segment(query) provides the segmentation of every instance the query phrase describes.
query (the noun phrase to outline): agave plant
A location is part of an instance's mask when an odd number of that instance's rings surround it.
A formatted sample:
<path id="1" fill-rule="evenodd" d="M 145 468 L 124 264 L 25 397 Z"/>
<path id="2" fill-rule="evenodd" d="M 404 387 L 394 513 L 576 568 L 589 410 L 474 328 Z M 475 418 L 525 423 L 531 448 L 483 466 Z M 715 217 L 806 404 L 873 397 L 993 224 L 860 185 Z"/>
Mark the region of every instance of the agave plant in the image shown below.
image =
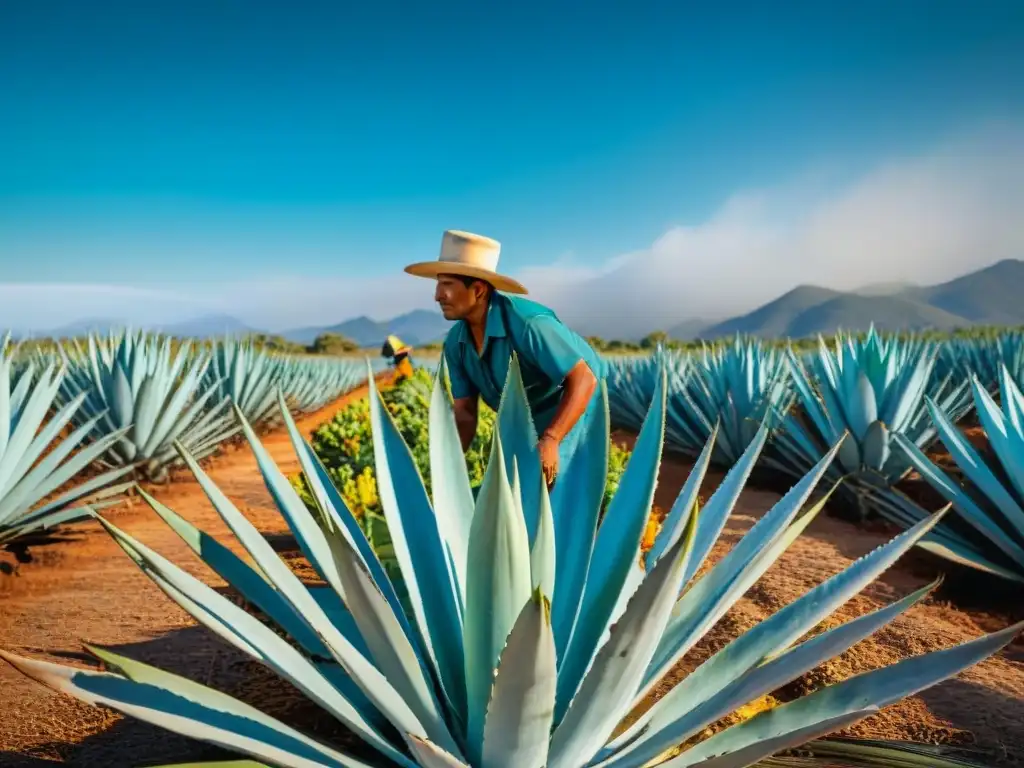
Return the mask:
<path id="1" fill-rule="evenodd" d="M 1024 352 L 1020 332 L 1006 332 L 995 336 L 965 339 L 961 338 L 951 338 L 941 344 L 941 351 L 936 363 L 934 376 L 939 377 L 952 375 L 959 380 L 966 380 L 972 375 L 977 376 L 985 388 L 991 392 L 997 391 L 1000 367 L 1005 365 L 1012 371 L 1020 369 L 1023 373 Z"/>
<path id="2" fill-rule="evenodd" d="M 47 422 L 47 417 L 53 408 L 63 374 L 52 363 L 36 376 L 34 363 L 29 363 L 16 379 L 12 379 L 12 357 L 5 349 L 6 343 L 0 345 L 0 545 L 41 529 L 49 528 L 88 515 L 90 510 L 79 502 L 89 495 L 94 500 L 107 499 L 125 490 L 131 484 L 111 485 L 128 470 L 115 470 L 98 475 L 49 499 L 107 450 L 122 434 L 115 432 L 92 444 L 83 444 L 99 417 L 87 421 L 65 436 L 60 436 L 83 404 L 83 395 L 59 407 Z"/>
<path id="3" fill-rule="evenodd" d="M 1024 332 L 1018 331 L 1003 333 L 996 342 L 990 342 L 990 346 L 997 346 L 997 352 L 991 353 L 988 358 L 994 360 L 994 365 L 989 366 L 998 370 L 1001 366 L 1006 368 L 1011 378 L 1018 388 L 1024 388 Z M 999 377 L 994 375 L 990 380 L 982 376 L 982 383 L 987 385 L 990 392 L 997 392 Z"/>
<path id="4" fill-rule="evenodd" d="M 775 414 L 787 412 L 793 397 L 788 385 L 788 370 L 783 357 L 774 349 L 757 340 L 744 342 L 737 336 L 731 345 L 704 349 L 700 358 L 691 367 L 692 373 L 678 389 L 670 387 L 666 428 L 666 441 L 671 447 L 693 456 L 698 456 L 717 425 L 718 435 L 712 457 L 712 463 L 725 468 L 732 467 L 755 438 L 762 424 Z"/>
<path id="5" fill-rule="evenodd" d="M 955 379 L 952 373 L 936 384 L 929 385 L 938 351 L 937 345 L 884 339 L 872 329 L 862 341 L 837 335 L 833 353 L 820 336 L 818 355 L 805 358 L 812 362 L 810 374 L 791 349 L 788 353 L 793 383 L 802 412 L 792 412 L 783 419 L 767 464 L 799 478 L 834 444 L 841 443 L 835 462 L 826 475 L 831 479 L 846 478 L 843 488 L 855 494 L 851 498 L 865 511 L 859 490 L 869 486 L 890 487 L 910 470 L 911 464 L 901 452 L 892 450 L 894 435 L 901 434 L 923 450 L 936 439 L 937 432 L 928 419 L 924 401 L 927 394 L 958 420 L 969 408 L 968 382 Z"/>
<path id="6" fill-rule="evenodd" d="M 609 368 L 608 383 L 608 400 L 612 423 L 621 428 L 640 429 L 653 398 L 658 377 L 659 366 L 668 369 L 673 391 L 677 385 L 673 373 L 685 379 L 686 359 L 677 356 L 674 367 L 661 347 L 653 354 L 641 357 L 632 356 L 611 358 L 606 356 Z"/>
<path id="7" fill-rule="evenodd" d="M 109 467 L 135 467 L 147 481 L 166 480 L 168 468 L 181 461 L 174 444 L 181 443 L 196 459 L 212 454 L 218 445 L 238 431 L 226 400 L 210 402 L 216 391 L 212 386 L 200 394 L 199 385 L 209 365 L 209 356 L 203 352 L 193 357 L 190 345 L 183 343 L 172 356 L 170 339 L 160 341 L 141 332 L 127 332 L 119 337 L 113 336 L 104 341 L 89 335 L 84 359 L 77 365 L 66 357 L 69 373 L 62 382 L 61 395 L 64 402 L 83 397 L 83 404 L 74 417 L 75 424 L 92 423 L 90 436 L 97 440 L 115 432 L 121 436 L 111 444 L 101 459 Z"/>
<path id="8" fill-rule="evenodd" d="M 300 413 L 309 413 L 320 409 L 363 382 L 366 377 L 366 367 L 354 361 L 314 358 L 310 357 L 290 360 L 286 368 L 281 386 L 296 411 Z"/>
<path id="9" fill-rule="evenodd" d="M 277 358 L 253 344 L 230 339 L 214 343 L 212 359 L 201 385 L 201 391 L 215 390 L 215 401 L 228 399 L 239 408 L 249 423 L 255 426 L 268 424 L 276 419 L 276 393 L 280 387 L 284 371 Z"/>
<path id="10" fill-rule="evenodd" d="M 266 483 L 309 562 L 328 586 L 307 588 L 245 517 L 183 451 L 203 489 L 254 562 L 253 566 L 149 496 L 147 501 L 203 560 L 270 618 L 272 628 L 108 521 L 102 523 L 129 556 L 174 600 L 239 650 L 266 664 L 336 717 L 375 752 L 373 764 L 343 753 L 223 693 L 101 648 L 91 648 L 110 672 L 68 667 L 5 653 L 1 655 L 24 673 L 57 689 L 278 766 L 608 766 L 742 766 L 842 727 L 988 656 L 1010 641 L 1018 627 L 852 678 L 761 714 L 681 750 L 678 745 L 746 702 L 757 699 L 883 627 L 927 594 L 930 587 L 802 642 L 801 638 L 841 604 L 850 599 L 932 527 L 935 518 L 924 521 L 817 587 L 717 653 L 619 733 L 616 727 L 797 537 L 823 502 L 798 515 L 832 458 L 830 452 L 722 559 L 697 578 L 767 436 L 763 429 L 697 516 L 694 503 L 712 451 L 710 440 L 652 548 L 641 561 L 639 548 L 657 480 L 665 418 L 665 383 L 662 377 L 622 481 L 599 527 L 596 522 L 607 463 L 608 415 L 590 425 L 579 461 L 555 485 L 569 481 L 575 504 L 557 508 L 539 482 L 536 506 L 525 503 L 519 457 L 530 444 L 532 427 L 518 366 L 512 362 L 483 489 L 473 502 L 450 401 L 439 381 L 434 383 L 430 436 L 433 499 L 428 498 L 413 460 L 375 391 L 371 396 L 377 478 L 408 601 L 404 604 L 308 445 L 304 444 L 280 398 L 278 403 L 321 511 L 318 519 L 300 500 L 238 412 Z"/>
<path id="11" fill-rule="evenodd" d="M 1024 397 L 1006 367 L 1000 367 L 1001 410 L 977 376 L 970 381 L 978 415 L 998 464 L 992 467 L 971 444 L 937 403 L 927 398 L 928 411 L 945 447 L 968 482 L 963 484 L 943 472 L 910 440 L 898 435 L 895 442 L 919 474 L 958 511 L 961 524 L 955 527 L 947 524 L 938 527 L 921 544 L 922 548 L 944 557 L 1005 578 L 1024 582 Z M 926 512 L 897 490 L 874 495 L 881 514 L 903 525 L 910 525 L 927 516 Z"/>

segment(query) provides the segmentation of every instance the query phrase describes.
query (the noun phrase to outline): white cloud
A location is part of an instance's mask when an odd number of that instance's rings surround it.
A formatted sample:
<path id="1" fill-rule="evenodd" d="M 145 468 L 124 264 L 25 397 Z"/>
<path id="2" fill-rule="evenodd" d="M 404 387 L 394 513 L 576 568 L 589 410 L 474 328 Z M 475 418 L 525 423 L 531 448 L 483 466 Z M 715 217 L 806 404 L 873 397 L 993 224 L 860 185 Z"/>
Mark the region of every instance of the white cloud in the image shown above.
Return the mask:
<path id="1" fill-rule="evenodd" d="M 906 281 L 932 285 L 1006 258 L 1024 258 L 1024 211 L 1024 133 L 1013 126 L 994 126 L 949 142 L 921 156 L 894 160 L 865 171 L 854 181 L 838 189 L 822 190 L 820 180 L 734 195 L 707 222 L 671 228 L 646 249 L 619 257 L 610 264 L 568 270 L 563 266 L 526 270 L 519 274 L 537 299 L 554 307 L 564 319 L 586 331 L 611 336 L 640 334 L 693 317 L 720 318 L 751 309 L 800 284 L 811 283 L 839 289 L 854 289 L 870 283 Z"/>
<path id="2" fill-rule="evenodd" d="M 554 308 L 565 320 L 585 332 L 618 337 L 635 336 L 694 317 L 717 319 L 748 310 L 802 283 L 849 290 L 871 283 L 896 282 L 937 283 L 1006 258 L 1024 258 L 1024 212 L 1024 132 L 1019 125 L 995 125 L 949 141 L 915 157 L 896 158 L 867 169 L 840 186 L 814 171 L 771 189 L 741 191 L 729 198 L 704 222 L 674 226 L 647 247 L 595 264 L 570 253 L 545 266 L 510 271 L 530 288 L 532 297 Z M 380 320 L 417 307 L 433 307 L 431 282 L 399 272 L 371 278 L 345 279 L 293 274 L 244 282 L 202 284 L 173 292 L 120 286 L 74 285 L 0 285 L 0 325 L 50 327 L 84 317 L 121 317 L 163 323 L 208 312 L 227 312 L 255 326 L 272 330 L 334 323 L 363 313 Z"/>

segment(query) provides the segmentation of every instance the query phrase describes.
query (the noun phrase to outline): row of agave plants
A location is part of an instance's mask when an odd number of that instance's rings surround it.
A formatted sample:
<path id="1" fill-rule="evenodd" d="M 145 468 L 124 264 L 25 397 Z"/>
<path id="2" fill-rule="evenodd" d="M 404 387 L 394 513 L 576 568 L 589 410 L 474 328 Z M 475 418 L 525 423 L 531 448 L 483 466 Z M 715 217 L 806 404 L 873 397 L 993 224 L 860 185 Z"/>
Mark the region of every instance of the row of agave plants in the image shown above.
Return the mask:
<path id="1" fill-rule="evenodd" d="M 109 504 L 137 480 L 164 482 L 170 469 L 183 463 L 177 449 L 180 445 L 198 460 L 208 456 L 241 431 L 231 407 L 235 406 L 254 427 L 271 427 L 280 421 L 276 394 L 283 392 L 291 413 L 313 412 L 365 380 L 366 366 L 348 359 L 277 356 L 252 345 L 230 339 L 200 346 L 138 332 L 121 332 L 58 344 L 55 351 L 24 351 L 0 337 L 0 545 L 31 532 L 82 517 L 88 510 L 81 500 Z M 95 475 L 54 498 L 49 498 L 90 468 Z"/>
<path id="2" fill-rule="evenodd" d="M 807 635 L 929 533 L 943 515 L 930 516 L 804 594 L 714 654 L 623 728 L 619 724 L 664 685 L 670 672 L 805 530 L 830 495 L 815 493 L 842 447 L 836 442 L 721 560 L 708 559 L 768 439 L 769 426 L 761 424 L 711 496 L 697 508 L 698 493 L 725 430 L 712 430 L 653 544 L 644 554 L 640 545 L 651 510 L 670 416 L 667 376 L 658 374 L 630 461 L 602 518 L 599 514 L 607 480 L 610 417 L 595 419 L 550 494 L 539 471 L 536 441 L 518 365 L 513 362 L 497 417 L 483 484 L 474 498 L 450 399 L 440 376 L 435 377 L 429 412 L 430 493 L 409 448 L 371 381 L 370 405 L 375 475 L 399 570 L 387 573 L 314 450 L 298 431 L 282 397 L 277 403 L 316 504 L 307 507 L 267 452 L 240 409 L 233 414 L 253 450 L 264 482 L 320 582 L 304 583 L 181 444 L 176 448 L 247 556 L 241 557 L 144 492 L 142 497 L 200 559 L 244 597 L 243 603 L 221 593 L 96 513 L 104 527 L 127 555 L 169 598 L 241 652 L 270 668 L 331 715 L 361 742 L 355 749 L 306 733 L 226 694 L 101 647 L 88 647 L 105 669 L 81 669 L 1 651 L 0 657 L 47 686 L 252 758 L 218 765 L 348 768 L 376 765 L 434 768 L 549 766 L 742 768 L 860 720 L 999 651 L 1020 632 L 1020 625 L 862 674 L 779 704 L 708 736 L 709 727 L 887 626 L 928 595 L 934 583 L 859 618 Z M 947 765 L 943 760 L 884 758 L 881 765 Z"/>
<path id="3" fill-rule="evenodd" d="M 902 482 L 915 471 L 956 509 L 920 541 L 920 546 L 942 557 L 1010 580 L 1024 581 L 1024 334 L 1010 333 L 993 338 L 936 340 L 881 335 L 873 329 L 864 337 L 837 334 L 831 342 L 819 337 L 818 349 L 804 352 L 746 339 L 689 354 L 659 349 L 646 358 L 613 358 L 608 382 L 612 420 L 619 427 L 638 428 L 655 389 L 660 368 L 668 371 L 669 390 L 666 441 L 672 449 L 697 457 L 715 428 L 719 432 L 711 463 L 731 468 L 765 425 L 771 434 L 760 465 L 790 478 L 801 477 L 835 445 L 839 447 L 824 476 L 833 482 L 841 481 L 836 497 L 854 508 L 860 518 L 872 512 L 908 528 L 931 514 L 903 492 Z M 989 441 L 986 451 L 974 447 L 957 425 L 974 412 Z M 957 467 L 945 472 L 926 454 L 941 442 Z"/>

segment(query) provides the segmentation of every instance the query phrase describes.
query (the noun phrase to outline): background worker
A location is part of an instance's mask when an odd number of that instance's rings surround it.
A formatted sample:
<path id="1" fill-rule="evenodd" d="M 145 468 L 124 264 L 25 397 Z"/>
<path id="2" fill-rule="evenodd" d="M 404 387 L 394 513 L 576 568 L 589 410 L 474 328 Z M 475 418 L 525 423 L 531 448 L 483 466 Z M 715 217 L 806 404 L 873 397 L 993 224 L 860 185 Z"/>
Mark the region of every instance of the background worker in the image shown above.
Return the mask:
<path id="1" fill-rule="evenodd" d="M 394 381 L 397 382 L 404 378 L 411 378 L 413 374 L 413 366 L 411 356 L 411 347 L 406 346 L 397 336 L 388 335 L 381 349 L 381 355 L 390 360 L 395 369 Z"/>

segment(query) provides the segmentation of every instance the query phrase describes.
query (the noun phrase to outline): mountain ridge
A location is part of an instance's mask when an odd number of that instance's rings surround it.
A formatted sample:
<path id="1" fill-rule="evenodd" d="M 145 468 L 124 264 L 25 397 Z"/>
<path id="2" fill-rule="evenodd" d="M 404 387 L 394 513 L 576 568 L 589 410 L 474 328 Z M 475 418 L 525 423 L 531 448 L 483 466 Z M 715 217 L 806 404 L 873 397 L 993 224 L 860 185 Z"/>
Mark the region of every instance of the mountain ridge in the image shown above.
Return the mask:
<path id="1" fill-rule="evenodd" d="M 364 315 L 348 319 L 336 324 L 323 326 L 310 326 L 282 332 L 280 335 L 287 339 L 298 343 L 309 344 L 319 335 L 326 333 L 335 333 L 345 336 L 363 347 L 381 346 L 388 335 L 396 335 L 404 342 L 412 346 L 419 346 L 441 340 L 447 332 L 451 325 L 439 312 L 423 309 L 416 309 L 380 322 Z"/>
<path id="2" fill-rule="evenodd" d="M 842 330 L 866 330 L 869 325 L 888 331 L 937 329 L 946 331 L 978 325 L 1024 326 L 1024 319 L 1024 260 L 1006 259 L 939 284 L 921 286 L 898 283 L 873 283 L 852 291 L 842 291 L 811 284 L 798 285 L 778 297 L 741 315 L 712 322 L 690 317 L 672 325 L 665 332 L 676 340 L 713 339 L 739 334 L 774 338 L 785 337 L 798 338 Z M 365 348 L 380 346 L 388 335 L 394 334 L 411 346 L 440 342 L 453 324 L 434 309 L 415 309 L 385 320 L 376 320 L 363 314 L 334 324 L 310 326 L 272 333 L 253 327 L 231 315 L 211 314 L 171 323 L 149 324 L 131 323 L 112 317 L 87 318 L 52 329 L 10 330 L 14 340 L 36 337 L 65 338 L 93 331 L 104 333 L 113 328 L 136 328 L 193 338 L 260 333 L 307 345 L 324 332 L 343 335 Z M 584 335 L 591 335 L 585 326 L 577 329 Z"/>
<path id="3" fill-rule="evenodd" d="M 875 283 L 853 291 L 841 291 L 813 285 L 801 285 L 746 313 L 695 331 L 685 321 L 669 329 L 668 336 L 679 340 L 714 339 L 737 334 L 774 338 L 787 337 L 796 338 L 833 333 L 840 329 L 848 331 L 866 330 L 872 324 L 880 330 L 892 331 L 933 329 L 947 331 L 979 325 L 1024 325 L 1024 302 L 1019 297 L 1024 294 L 1024 260 L 1006 259 L 937 285 L 921 286 L 892 283 Z M 685 327 L 685 335 L 674 332 Z"/>

